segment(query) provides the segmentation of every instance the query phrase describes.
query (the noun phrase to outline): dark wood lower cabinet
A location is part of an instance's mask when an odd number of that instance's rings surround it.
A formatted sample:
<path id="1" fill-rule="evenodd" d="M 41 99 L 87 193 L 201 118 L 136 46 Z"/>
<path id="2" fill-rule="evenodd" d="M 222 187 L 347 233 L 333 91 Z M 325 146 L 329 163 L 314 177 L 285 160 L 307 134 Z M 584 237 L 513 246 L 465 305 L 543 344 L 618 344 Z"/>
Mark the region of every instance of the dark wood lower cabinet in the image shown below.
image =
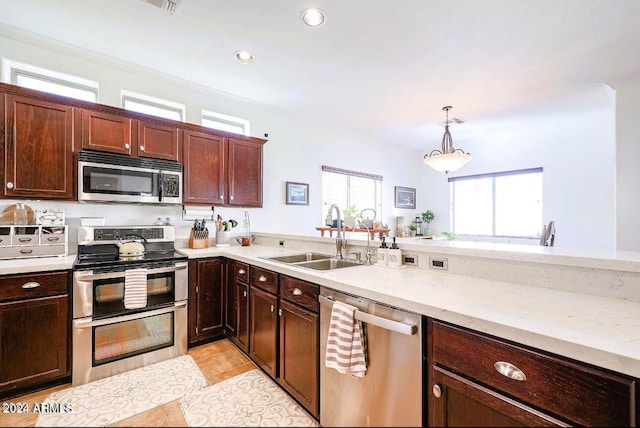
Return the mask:
<path id="1" fill-rule="evenodd" d="M 280 300 L 279 305 L 279 370 L 278 381 L 286 390 L 300 401 L 315 416 L 319 416 L 319 351 L 318 342 L 319 314 L 315 313 L 292 304 L 284 300 Z"/>
<path id="2" fill-rule="evenodd" d="M 430 426 L 473 426 L 477 427 L 516 426 L 638 426 L 638 397 L 640 388 L 636 379 L 488 335 L 434 320 L 429 320 L 428 325 L 428 418 Z"/>
<path id="3" fill-rule="evenodd" d="M 70 276 L 68 272 L 50 272 L 42 274 L 10 275 L 0 278 L 0 399 L 25 393 L 58 382 L 63 382 L 70 374 L 70 321 L 69 298 Z"/>
<path id="4" fill-rule="evenodd" d="M 250 292 L 250 317 L 251 321 L 250 334 L 250 350 L 249 355 L 256 364 L 275 379 L 277 375 L 277 339 L 278 335 L 277 324 L 277 296 L 252 285 Z"/>
<path id="5" fill-rule="evenodd" d="M 225 322 L 226 335 L 241 349 L 248 354 L 249 352 L 249 291 L 248 278 L 249 266 L 245 263 L 237 261 L 229 261 L 229 278 L 227 284 Z"/>
<path id="6" fill-rule="evenodd" d="M 224 289 L 227 282 L 227 260 L 220 258 L 189 260 L 189 287 L 188 310 L 188 342 L 190 346 L 219 338 L 224 336 Z"/>

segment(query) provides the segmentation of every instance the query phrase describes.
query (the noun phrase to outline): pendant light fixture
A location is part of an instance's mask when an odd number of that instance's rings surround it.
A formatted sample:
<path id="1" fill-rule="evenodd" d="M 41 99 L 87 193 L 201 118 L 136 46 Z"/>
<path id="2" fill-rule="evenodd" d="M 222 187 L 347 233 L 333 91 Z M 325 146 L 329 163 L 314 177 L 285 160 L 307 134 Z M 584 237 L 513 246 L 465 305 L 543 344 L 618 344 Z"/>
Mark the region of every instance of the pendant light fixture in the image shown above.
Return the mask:
<path id="1" fill-rule="evenodd" d="M 457 170 L 473 158 L 472 156 L 460 149 L 456 149 L 453 147 L 452 138 L 449 129 L 448 111 L 453 108 L 450 106 L 446 106 L 442 108 L 446 113 L 445 132 L 442 139 L 442 145 L 441 150 L 436 149 L 432 151 L 424 156 L 424 163 L 428 165 L 436 171 L 448 173 L 448 172 Z"/>

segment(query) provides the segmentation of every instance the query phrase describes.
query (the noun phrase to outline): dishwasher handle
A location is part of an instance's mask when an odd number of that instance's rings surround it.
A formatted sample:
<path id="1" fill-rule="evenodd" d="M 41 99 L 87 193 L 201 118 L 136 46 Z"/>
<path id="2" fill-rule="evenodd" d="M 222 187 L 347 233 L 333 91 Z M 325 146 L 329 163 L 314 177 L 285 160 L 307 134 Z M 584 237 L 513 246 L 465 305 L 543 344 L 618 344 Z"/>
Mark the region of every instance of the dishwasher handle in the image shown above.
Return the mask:
<path id="1" fill-rule="evenodd" d="M 354 313 L 354 318 L 359 321 L 395 332 L 411 336 L 417 333 L 418 327 L 417 325 L 388 319 L 370 314 L 357 309 Z M 319 295 L 318 298 L 320 304 L 325 306 L 332 307 L 334 302 L 332 298 L 328 296 Z"/>

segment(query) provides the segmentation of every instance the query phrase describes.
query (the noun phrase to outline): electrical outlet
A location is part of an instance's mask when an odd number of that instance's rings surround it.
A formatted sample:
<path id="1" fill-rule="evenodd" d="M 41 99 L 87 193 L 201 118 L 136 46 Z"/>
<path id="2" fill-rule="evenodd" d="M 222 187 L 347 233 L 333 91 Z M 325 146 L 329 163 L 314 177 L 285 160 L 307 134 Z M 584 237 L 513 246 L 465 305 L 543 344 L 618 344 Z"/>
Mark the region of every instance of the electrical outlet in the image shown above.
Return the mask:
<path id="1" fill-rule="evenodd" d="M 429 268 L 433 269 L 444 270 L 448 270 L 448 259 L 446 258 L 433 257 L 429 257 Z"/>
<path id="2" fill-rule="evenodd" d="M 414 266 L 418 267 L 418 256 L 416 255 L 408 254 L 404 254 L 403 257 L 403 264 L 406 265 Z"/>

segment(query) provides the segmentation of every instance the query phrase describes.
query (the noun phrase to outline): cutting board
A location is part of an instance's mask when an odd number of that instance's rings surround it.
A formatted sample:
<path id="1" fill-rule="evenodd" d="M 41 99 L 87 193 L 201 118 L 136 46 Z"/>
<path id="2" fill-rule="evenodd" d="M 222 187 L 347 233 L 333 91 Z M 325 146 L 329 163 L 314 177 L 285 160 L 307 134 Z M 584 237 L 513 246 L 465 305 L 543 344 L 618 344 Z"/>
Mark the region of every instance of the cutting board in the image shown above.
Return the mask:
<path id="1" fill-rule="evenodd" d="M 13 204 L 5 208 L 0 217 L 0 224 L 14 224 L 14 212 L 17 208 L 17 204 Z M 32 208 L 25 204 L 25 208 L 27 212 L 27 218 L 28 224 L 32 224 L 34 216 L 34 212 Z"/>

